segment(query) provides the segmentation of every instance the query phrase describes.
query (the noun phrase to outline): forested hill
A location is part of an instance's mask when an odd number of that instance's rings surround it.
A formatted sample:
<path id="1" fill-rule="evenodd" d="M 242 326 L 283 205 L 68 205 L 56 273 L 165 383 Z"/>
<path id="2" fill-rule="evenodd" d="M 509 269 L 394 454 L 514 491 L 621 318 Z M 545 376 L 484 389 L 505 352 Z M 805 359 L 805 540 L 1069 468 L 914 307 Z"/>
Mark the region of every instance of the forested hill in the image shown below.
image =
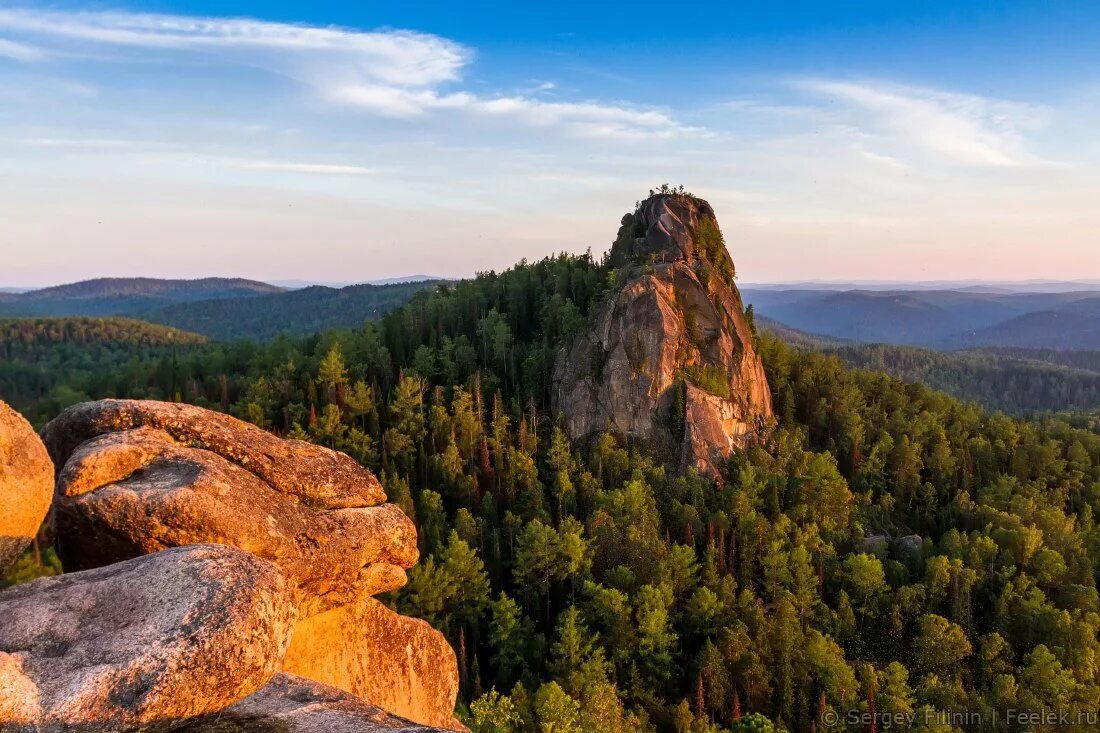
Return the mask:
<path id="1" fill-rule="evenodd" d="M 1015 414 L 1100 410 L 1100 351 L 1064 351 L 1033 349 L 979 349 L 950 352 L 942 352 L 918 347 L 856 343 L 806 333 L 760 316 L 755 319 L 760 328 L 796 348 L 818 351 L 836 356 L 853 368 L 882 371 L 903 381 L 921 383 L 965 400 L 974 401 L 989 409 Z"/>
<path id="2" fill-rule="evenodd" d="M 22 300 L 49 299 L 79 299 L 136 296 L 162 297 L 177 300 L 188 300 L 224 296 L 228 294 L 260 294 L 280 292 L 282 288 L 259 281 L 236 278 L 225 278 L 210 277 L 197 279 L 115 278 L 100 278 L 44 288 L 23 293 Z"/>
<path id="3" fill-rule="evenodd" d="M 146 396 L 153 394 L 170 399 L 178 396 L 170 381 L 155 377 L 164 373 L 174 359 L 183 354 L 197 356 L 199 351 L 208 348 L 205 336 L 170 327 L 127 318 L 70 317 L 66 318 L 26 318 L 0 319 L 0 398 L 15 407 L 35 424 L 40 425 L 66 406 L 93 396 L 127 393 Z M 170 388 L 165 392 L 148 384 L 155 381 Z"/>
<path id="4" fill-rule="evenodd" d="M 0 301 L 0 316 L 143 316 L 152 310 L 173 303 L 218 298 L 243 297 L 280 292 L 282 288 L 257 281 L 229 278 L 206 278 L 194 280 L 172 280 L 145 278 L 101 278 L 9 295 Z"/>
<path id="5" fill-rule="evenodd" d="M 1100 349 L 1100 292 L 1075 289 L 1062 292 L 988 292 L 981 290 L 892 290 L 888 291 L 804 289 L 747 288 L 744 293 L 745 303 L 753 303 L 757 313 L 798 329 L 828 337 L 865 342 L 953 349 L 998 346 L 1057 349 Z"/>
<path id="6" fill-rule="evenodd" d="M 223 340 L 244 339 L 266 340 L 281 334 L 303 335 L 338 328 L 358 328 L 365 320 L 373 320 L 407 303 L 417 292 L 439 286 L 440 281 L 418 281 L 383 285 L 362 284 L 339 288 L 317 286 L 248 298 L 225 298 L 173 304 L 148 312 L 145 316 L 148 320 L 202 333 L 212 338 Z"/>
<path id="7" fill-rule="evenodd" d="M 59 344 L 83 345 L 116 343 L 155 346 L 200 344 L 207 340 L 204 336 L 175 328 L 124 317 L 95 318 L 91 317 L 69 317 L 65 318 L 0 318 L 0 349 L 8 359 L 31 358 Z"/>
<path id="8" fill-rule="evenodd" d="M 260 344 L 216 345 L 148 360 L 108 387 L 115 395 L 168 396 L 232 412 L 267 428 L 342 449 L 379 473 L 390 495 L 418 524 L 422 559 L 392 603 L 442 629 L 457 651 L 461 673 L 460 711 L 476 733 L 532 731 L 653 731 L 715 733 L 748 727 L 757 713 L 794 732 L 820 731 L 824 712 L 868 711 L 916 716 L 919 731 L 957 731 L 938 722 L 947 711 L 1004 709 L 1094 711 L 1100 703 L 1100 603 L 1096 581 L 1100 560 L 1100 436 L 1056 419 L 1019 421 L 879 373 L 848 369 L 837 357 L 791 349 L 767 334 L 757 338 L 778 419 L 767 438 L 723 465 L 724 489 L 692 473 L 676 475 L 642 444 L 605 433 L 581 444 L 568 441 L 549 406 L 554 355 L 584 324 L 619 275 L 589 258 L 562 256 L 419 293 L 408 305 L 354 330 Z"/>
<path id="9" fill-rule="evenodd" d="M 202 334 L 211 338 L 225 340 L 243 339 L 266 340 L 281 334 L 303 335 L 335 328 L 355 328 L 406 303 L 419 291 L 439 285 L 441 281 L 419 281 L 377 285 L 365 284 L 338 288 L 315 286 L 291 290 L 251 280 L 216 278 L 196 280 L 161 280 L 138 278 L 113 278 L 87 281 L 18 294 L 8 294 L 0 300 L 0 317 L 128 316 Z"/>

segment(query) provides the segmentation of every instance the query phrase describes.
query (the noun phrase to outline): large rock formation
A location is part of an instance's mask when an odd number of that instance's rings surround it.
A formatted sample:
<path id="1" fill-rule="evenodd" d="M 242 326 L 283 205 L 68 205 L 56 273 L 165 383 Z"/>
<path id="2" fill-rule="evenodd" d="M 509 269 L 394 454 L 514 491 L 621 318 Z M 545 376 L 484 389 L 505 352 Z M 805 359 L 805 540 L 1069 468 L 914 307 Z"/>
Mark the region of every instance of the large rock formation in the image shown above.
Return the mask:
<path id="1" fill-rule="evenodd" d="M 45 449 L 28 421 L 0 400 L 0 574 L 16 560 L 37 533 L 48 511 L 53 493 L 53 467 Z"/>
<path id="2" fill-rule="evenodd" d="M 426 724 L 455 729 L 461 727 L 454 718 L 453 710 L 459 684 L 455 653 L 441 634 L 424 621 L 401 616 L 371 597 L 363 597 L 358 602 L 303 620 L 297 626 L 283 665 L 285 671 L 340 688 L 400 716 Z"/>
<path id="3" fill-rule="evenodd" d="M 180 729 L 179 733 L 442 733 L 441 729 L 419 725 L 391 714 L 340 689 L 288 674 L 279 674 L 265 687 L 216 715 L 192 721 Z"/>
<path id="4" fill-rule="evenodd" d="M 37 580 L 0 592 L 0 730 L 170 730 L 186 718 L 217 711 L 255 692 L 273 676 L 284 654 L 296 613 L 286 582 L 274 566 L 238 549 L 212 545 L 199 545 L 171 550 L 99 569 Z"/>
<path id="5" fill-rule="evenodd" d="M 684 468 L 692 467 L 717 478 L 722 460 L 761 432 L 772 415 L 771 398 L 762 364 L 754 349 L 739 293 L 734 282 L 734 267 L 711 207 L 706 202 L 684 194 L 659 194 L 644 201 L 634 213 L 625 215 L 610 257 L 622 284 L 595 313 L 588 330 L 558 356 L 554 371 L 555 408 L 564 415 L 567 433 L 578 440 L 605 429 L 664 448 Z"/>
<path id="6" fill-rule="evenodd" d="M 385 501 L 385 492 L 376 478 L 347 455 L 302 441 L 281 439 L 255 426 L 224 414 L 189 405 L 141 400 L 102 400 L 78 404 L 66 410 L 42 430 L 43 439 L 57 466 L 81 444 L 98 435 L 145 427 L 162 430 L 181 443 L 206 449 L 248 469 L 279 492 L 310 506 L 327 509 L 373 506 Z"/>
<path id="7" fill-rule="evenodd" d="M 343 454 L 299 441 L 286 441 L 226 415 L 190 406 L 146 401 L 107 400 L 74 406 L 45 427 L 42 435 L 58 467 L 53 529 L 65 569 L 96 567 L 169 548 L 207 542 L 236 546 L 277 566 L 288 579 L 299 617 L 285 661 L 278 655 L 278 668 L 340 687 L 371 704 L 423 724 L 463 729 L 453 715 L 458 686 L 456 658 L 443 636 L 426 624 L 391 612 L 370 596 L 400 587 L 417 556 L 415 527 L 397 506 L 383 503 L 386 497 L 374 476 Z"/>
<path id="8" fill-rule="evenodd" d="M 297 587 L 304 616 L 404 585 L 405 569 L 417 561 L 416 528 L 396 505 L 384 504 L 385 496 L 375 477 L 344 454 L 302 442 L 283 440 L 230 416 L 186 405 L 145 401 L 104 400 L 71 407 L 44 428 L 43 437 L 59 468 L 53 521 L 59 554 L 67 570 L 97 567 L 172 547 L 208 542 L 237 546 L 276 564 Z"/>

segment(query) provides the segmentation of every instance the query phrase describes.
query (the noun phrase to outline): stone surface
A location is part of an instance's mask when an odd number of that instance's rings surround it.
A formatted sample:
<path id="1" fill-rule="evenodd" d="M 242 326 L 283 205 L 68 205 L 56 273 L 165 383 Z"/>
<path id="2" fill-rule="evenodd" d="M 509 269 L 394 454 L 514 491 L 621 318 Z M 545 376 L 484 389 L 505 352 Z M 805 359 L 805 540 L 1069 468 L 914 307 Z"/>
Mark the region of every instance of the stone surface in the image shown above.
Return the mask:
<path id="1" fill-rule="evenodd" d="M 72 407 L 43 429 L 44 440 L 59 466 L 54 515 L 56 543 L 64 566 L 70 570 L 97 567 L 172 547 L 207 542 L 236 546 L 275 563 L 296 586 L 303 616 L 402 586 L 406 569 L 417 561 L 416 528 L 396 505 L 379 503 L 386 498 L 373 475 L 344 454 L 297 441 L 282 440 L 255 427 L 219 413 L 190 406 L 155 402 L 106 400 Z"/>
<path id="2" fill-rule="evenodd" d="M 214 545 L 197 545 L 171 550 L 95 570 L 35 580 L 0 593 L 0 718 L 7 722 L 0 729 L 78 730 L 169 730 L 183 719 L 218 711 L 263 687 L 277 670 L 288 642 L 296 613 L 287 582 L 274 566 L 238 549 Z"/>
<path id="3" fill-rule="evenodd" d="M 910 534 L 897 539 L 894 544 L 894 553 L 898 559 L 915 567 L 920 564 L 923 556 L 923 550 L 924 540 L 920 535 L 914 534 Z"/>
<path id="4" fill-rule="evenodd" d="M 144 427 L 159 429 L 181 444 L 205 449 L 247 469 L 277 491 L 314 508 L 329 509 L 373 506 L 386 501 L 384 490 L 373 475 L 347 455 L 302 441 L 281 439 L 251 424 L 224 414 L 185 404 L 138 400 L 102 400 L 78 404 L 64 411 L 43 429 L 42 438 L 59 470 L 78 446 L 96 436 Z"/>
<path id="5" fill-rule="evenodd" d="M 299 621 L 283 664 L 283 671 L 338 687 L 391 712 L 422 724 L 461 730 L 453 715 L 459 682 L 455 654 L 442 634 L 423 621 L 398 615 L 371 597 L 363 597 L 358 602 Z"/>
<path id="6" fill-rule="evenodd" d="M 185 724 L 178 733 L 438 733 L 441 729 L 419 725 L 393 715 L 348 693 L 333 687 L 291 675 L 279 674 L 259 691 L 219 713 Z"/>
<path id="7" fill-rule="evenodd" d="M 618 268 L 623 283 L 594 314 L 588 329 L 556 357 L 553 394 L 556 410 L 564 414 L 566 430 L 573 439 L 583 439 L 605 429 L 651 443 L 681 465 L 717 477 L 720 460 L 764 431 L 772 415 L 771 397 L 761 361 L 755 351 L 739 293 L 733 281 L 734 267 L 722 240 L 713 211 L 707 202 L 684 195 L 655 195 L 646 200 L 635 213 L 626 215 L 610 255 L 612 264 Z"/>
<path id="8" fill-rule="evenodd" d="M 53 494 L 53 466 L 41 441 L 29 423 L 5 403 L 0 400 L 0 573 L 7 569 L 20 555 L 35 536 L 48 512 Z"/>

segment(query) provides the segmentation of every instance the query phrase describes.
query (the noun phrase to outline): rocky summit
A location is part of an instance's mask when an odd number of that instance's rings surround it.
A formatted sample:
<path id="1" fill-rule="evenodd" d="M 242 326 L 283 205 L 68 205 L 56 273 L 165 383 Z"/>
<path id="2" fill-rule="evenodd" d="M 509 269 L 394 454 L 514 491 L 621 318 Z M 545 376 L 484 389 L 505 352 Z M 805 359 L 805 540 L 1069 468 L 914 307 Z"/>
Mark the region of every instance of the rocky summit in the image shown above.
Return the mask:
<path id="1" fill-rule="evenodd" d="M 735 269 L 711 205 L 688 194 L 662 193 L 649 197 L 624 217 L 609 258 L 616 270 L 617 286 L 595 313 L 587 330 L 559 354 L 555 363 L 553 392 L 555 409 L 564 415 L 566 429 L 572 439 L 583 439 L 604 430 L 650 443 L 680 465 L 719 479 L 721 460 L 765 431 L 772 416 L 771 396 L 734 279 Z"/>

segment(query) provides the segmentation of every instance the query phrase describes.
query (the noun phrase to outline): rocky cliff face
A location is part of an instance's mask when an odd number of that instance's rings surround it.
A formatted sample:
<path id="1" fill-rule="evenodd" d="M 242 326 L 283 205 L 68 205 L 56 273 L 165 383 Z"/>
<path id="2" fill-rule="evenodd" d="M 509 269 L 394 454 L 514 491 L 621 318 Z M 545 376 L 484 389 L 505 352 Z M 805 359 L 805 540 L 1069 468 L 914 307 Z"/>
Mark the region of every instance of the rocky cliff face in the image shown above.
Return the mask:
<path id="1" fill-rule="evenodd" d="M 664 448 L 683 469 L 691 467 L 718 479 L 718 467 L 733 449 L 742 447 L 764 429 L 772 415 L 771 396 L 760 359 L 754 350 L 740 295 L 734 283 L 734 268 L 712 208 L 705 201 L 683 194 L 660 194 L 643 201 L 636 211 L 625 216 L 609 257 L 622 283 L 595 314 L 588 330 L 558 356 L 554 372 L 555 409 L 564 415 L 566 430 L 573 439 L 583 439 L 605 429 Z"/>
<path id="2" fill-rule="evenodd" d="M 185 405 L 133 400 L 105 400 L 71 407 L 43 430 L 44 445 L 26 423 L 0 403 L 0 505 L 22 519 L 10 531 L 13 541 L 0 545 L 0 560 L 21 549 L 46 512 L 56 464 L 53 516 L 58 551 L 68 573 L 27 583 L 0 593 L 0 731 L 192 731 L 196 733 L 263 731 L 418 731 L 464 730 L 453 714 L 458 687 L 457 659 L 443 636 L 428 624 L 398 615 L 372 598 L 373 594 L 400 587 L 417 556 L 415 526 L 387 497 L 375 477 L 344 454 L 301 442 L 283 440 L 229 416 Z"/>

